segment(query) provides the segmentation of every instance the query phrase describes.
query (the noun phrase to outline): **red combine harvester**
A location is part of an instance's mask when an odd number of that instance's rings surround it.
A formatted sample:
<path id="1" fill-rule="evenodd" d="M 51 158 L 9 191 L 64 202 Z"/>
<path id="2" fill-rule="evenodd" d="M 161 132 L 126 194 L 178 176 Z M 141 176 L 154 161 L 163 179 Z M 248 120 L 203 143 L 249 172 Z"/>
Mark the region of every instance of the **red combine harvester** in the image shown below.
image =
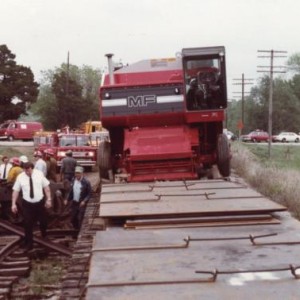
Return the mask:
<path id="1" fill-rule="evenodd" d="M 128 182 L 135 182 L 159 180 L 177 180 L 198 178 L 216 164 L 222 176 L 226 177 L 230 175 L 230 153 L 228 139 L 223 133 L 223 124 L 227 103 L 225 53 L 225 47 L 207 47 L 203 48 L 186 48 L 182 50 L 181 55 L 175 58 L 146 60 L 113 70 L 112 54 L 107 54 L 109 67 L 109 74 L 105 76 L 100 91 L 100 109 L 102 125 L 109 130 L 111 143 L 109 146 L 101 142 L 98 159 L 101 173 L 106 169 L 112 168 L 114 173 L 126 172 Z"/>

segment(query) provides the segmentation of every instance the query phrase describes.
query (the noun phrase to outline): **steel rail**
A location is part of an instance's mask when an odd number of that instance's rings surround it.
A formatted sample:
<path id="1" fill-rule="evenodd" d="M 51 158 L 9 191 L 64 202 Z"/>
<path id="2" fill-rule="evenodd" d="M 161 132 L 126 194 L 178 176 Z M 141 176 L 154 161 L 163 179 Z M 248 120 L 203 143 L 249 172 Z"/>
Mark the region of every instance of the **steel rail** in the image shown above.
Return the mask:
<path id="1" fill-rule="evenodd" d="M 250 240 L 252 245 L 255 246 L 259 246 L 278 245 L 299 245 L 300 243 L 300 241 L 285 241 L 273 242 L 269 242 L 259 243 L 255 242 L 255 239 L 274 236 L 279 235 L 276 233 L 270 233 L 272 234 L 259 235 L 255 236 L 250 234 L 249 236 L 232 237 L 216 238 L 192 238 L 189 236 L 185 239 L 183 240 L 191 242 L 196 241 L 214 241 L 233 240 Z"/>
<path id="2" fill-rule="evenodd" d="M 183 197 L 198 196 L 205 196 L 207 200 L 209 200 L 209 196 L 212 195 L 217 194 L 215 193 L 205 193 L 207 192 L 203 193 L 189 194 L 156 194 L 154 195 L 159 197 L 159 199 L 162 197 L 175 197 L 179 196 Z"/>
<path id="3" fill-rule="evenodd" d="M 148 184 L 149 189 L 141 190 L 132 190 L 118 191 L 112 190 L 114 191 L 105 191 L 101 192 L 102 195 L 109 194 L 123 194 L 128 193 L 145 192 L 152 192 L 155 186 L 149 185 Z M 122 184 L 118 186 L 124 186 L 127 184 Z"/>
<path id="4" fill-rule="evenodd" d="M 158 246 L 153 245 L 145 246 L 146 245 L 140 246 L 134 246 L 124 247 L 104 248 L 98 248 L 92 249 L 92 252 L 96 252 L 115 251 L 126 251 L 145 250 L 156 250 L 175 249 L 181 249 L 188 248 L 190 241 L 188 236 L 185 240 L 184 238 L 183 240 L 185 243 L 184 244 L 176 245 L 156 245 Z"/>
<path id="5" fill-rule="evenodd" d="M 214 281 L 216 281 L 218 275 L 238 274 L 243 273 L 258 273 L 273 272 L 277 272 L 290 271 L 292 275 L 293 275 L 295 279 L 300 279 L 300 274 L 297 274 L 297 272 L 300 268 L 300 266 L 293 266 L 291 263 L 288 267 L 274 268 L 257 269 L 241 270 L 228 270 L 220 271 L 217 269 L 212 272 L 213 275 L 214 273 Z M 194 272 L 198 274 L 207 274 L 207 271 L 200 271 L 198 270 Z"/>
<path id="6" fill-rule="evenodd" d="M 289 265 L 288 267 L 276 268 L 257 269 L 249 270 L 230 270 L 220 271 L 217 269 L 213 271 L 203 271 L 199 270 L 195 271 L 196 274 L 211 275 L 211 277 L 204 278 L 200 279 L 191 279 L 173 280 L 151 281 L 130 281 L 118 282 L 96 283 L 89 283 L 85 286 L 88 288 L 99 287 L 110 287 L 129 286 L 152 285 L 159 285 L 182 284 L 188 284 L 203 283 L 216 282 L 218 275 L 223 275 L 245 273 L 256 273 L 271 272 L 275 272 L 290 271 L 295 279 L 300 279 L 300 275 L 297 274 L 297 270 L 300 269 L 300 266 Z"/>
<path id="7" fill-rule="evenodd" d="M 120 200 L 113 200 L 101 202 L 100 200 L 100 205 L 107 204 L 125 203 L 133 203 L 138 202 L 136 203 L 145 202 L 156 202 L 160 200 L 161 200 L 161 196 L 160 198 L 159 195 L 154 195 L 157 196 L 157 199 L 136 199 Z"/>
<path id="8" fill-rule="evenodd" d="M 261 238 L 266 236 L 254 236 L 250 235 L 249 237 L 252 244 L 252 245 L 256 246 L 260 246 L 277 245 L 296 245 L 300 244 L 300 241 L 287 241 L 271 242 L 263 242 L 259 243 L 255 242 L 255 239 Z"/>
<path id="9" fill-rule="evenodd" d="M 263 235 L 255 236 L 251 235 L 247 236 L 231 237 L 206 238 L 192 238 L 189 236 L 185 239 L 183 240 L 191 242 L 194 241 L 215 241 L 232 240 L 251 240 L 251 237 L 255 239 L 256 238 L 266 237 L 275 236 L 278 234 L 276 233 L 272 233 Z"/>
<path id="10" fill-rule="evenodd" d="M 0 251 L 0 262 L 2 262 L 14 251 L 19 247 L 19 244 L 21 240 L 21 237 L 17 237 L 11 242 L 5 245 Z"/>
<path id="11" fill-rule="evenodd" d="M 189 284 L 206 283 L 213 282 L 215 281 L 214 276 L 214 272 L 206 272 L 206 274 L 209 274 L 213 276 L 207 278 L 201 279 L 196 279 L 176 280 L 172 280 L 152 281 L 131 281 L 117 282 L 97 283 L 89 283 L 85 286 L 88 288 L 99 287 L 112 287 L 127 286 L 131 286 L 152 285 L 160 285 L 181 284 Z"/>

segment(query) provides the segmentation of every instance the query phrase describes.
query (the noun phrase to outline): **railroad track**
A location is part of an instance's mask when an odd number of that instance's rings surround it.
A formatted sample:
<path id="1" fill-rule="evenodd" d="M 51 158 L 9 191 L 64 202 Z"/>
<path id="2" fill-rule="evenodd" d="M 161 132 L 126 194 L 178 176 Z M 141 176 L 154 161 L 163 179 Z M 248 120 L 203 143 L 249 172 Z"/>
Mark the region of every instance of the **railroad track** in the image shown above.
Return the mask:
<path id="1" fill-rule="evenodd" d="M 19 227 L 2 220 L 0 222 L 1 231 L 0 236 L 0 300 L 9 299 L 29 299 L 33 296 L 28 283 L 26 291 L 22 291 L 22 279 L 23 279 L 29 276 L 32 269 L 32 259 L 46 258 L 44 257 L 52 258 L 56 257 L 64 262 L 66 257 L 70 259 L 74 245 L 74 240 L 70 237 L 74 230 L 49 230 L 49 240 L 45 240 L 35 235 L 34 239 L 35 243 L 34 250 L 27 252 L 22 247 L 22 242 L 23 230 Z"/>
<path id="2" fill-rule="evenodd" d="M 20 282 L 27 282 L 25 278 L 29 276 L 32 269 L 32 259 L 45 258 L 60 260 L 67 270 L 67 274 L 63 280 L 63 294 L 74 293 L 74 286 L 84 286 L 88 275 L 88 269 L 86 272 L 82 271 L 87 265 L 89 257 L 89 252 L 92 246 L 92 239 L 95 232 L 100 228 L 93 220 L 96 213 L 98 213 L 97 207 L 99 200 L 99 193 L 94 193 L 92 198 L 86 209 L 86 216 L 80 233 L 77 240 L 74 237 L 74 230 L 70 229 L 71 225 L 68 219 L 68 209 L 64 209 L 63 214 L 50 216 L 48 235 L 48 239 L 46 240 L 39 237 L 39 232 L 37 231 L 34 238 L 35 245 L 33 251 L 25 252 L 21 246 L 24 233 L 22 228 L 7 221 L 0 219 L 0 300 L 5 299 L 31 299 L 32 296 L 28 282 L 26 291 L 21 290 L 24 288 Z M 93 189 L 97 190 L 98 174 L 90 173 L 87 174 L 91 181 Z M 49 285 L 45 288 L 56 289 L 55 296 L 59 295 L 61 291 L 61 285 L 56 287 Z M 36 295 L 36 299 L 43 299 L 42 296 Z"/>
<path id="3" fill-rule="evenodd" d="M 11 290 L 13 284 L 17 282 L 20 277 L 28 276 L 31 266 L 30 259 L 26 253 L 20 249 L 20 242 L 21 238 L 16 236 L 6 235 L 2 235 L 0 245 L 0 299 L 9 299 L 10 294 Z"/>
<path id="4" fill-rule="evenodd" d="M 34 251 L 27 253 L 21 247 L 22 234 L 22 229 L 5 221 L 0 221 L 0 226 L 1 230 L 0 235 L 0 300 L 15 299 L 20 296 L 20 288 L 16 287 L 22 278 L 28 277 L 31 271 L 32 258 L 36 259 L 40 256 L 46 256 L 58 257 L 68 262 L 67 273 L 62 280 L 62 285 L 57 289 L 61 290 L 61 299 L 78 299 L 84 294 L 89 272 L 88 268 L 93 239 L 97 230 L 103 229 L 103 226 L 97 218 L 99 207 L 99 193 L 94 193 L 87 207 L 83 224 L 77 240 L 74 240 L 74 230 L 49 230 L 49 240 L 44 240 L 35 235 L 35 246 Z M 30 299 L 31 293 L 22 292 L 22 297 Z"/>
<path id="5" fill-rule="evenodd" d="M 98 216 L 99 212 L 99 193 L 94 193 L 86 208 L 85 216 L 80 232 L 78 236 L 77 241 L 74 247 L 72 256 L 68 270 L 62 281 L 62 286 L 60 300 L 75 299 L 84 299 L 86 290 L 85 289 L 86 285 L 88 281 L 89 271 L 89 264 L 92 251 L 93 241 L 95 235 L 98 230 L 103 230 L 104 224 Z"/>

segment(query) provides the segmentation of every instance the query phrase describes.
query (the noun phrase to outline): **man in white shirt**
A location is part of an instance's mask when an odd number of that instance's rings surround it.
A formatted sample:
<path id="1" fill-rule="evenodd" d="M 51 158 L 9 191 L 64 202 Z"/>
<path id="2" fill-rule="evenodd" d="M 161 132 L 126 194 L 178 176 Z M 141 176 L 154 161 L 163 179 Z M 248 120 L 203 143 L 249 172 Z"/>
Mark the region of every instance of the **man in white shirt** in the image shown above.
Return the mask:
<path id="1" fill-rule="evenodd" d="M 50 208 L 52 206 L 51 201 L 51 195 L 49 186 L 50 182 L 46 178 L 41 171 L 34 169 L 34 166 L 32 162 L 28 162 L 23 165 L 24 171 L 17 178 L 13 187 L 12 200 L 12 212 L 16 214 L 18 210 L 16 203 L 21 190 L 22 192 L 22 209 L 24 221 L 24 229 L 25 233 L 24 244 L 26 250 L 31 250 L 33 246 L 33 230 L 36 223 L 38 221 L 42 237 L 46 237 L 47 225 L 47 213 L 46 208 Z M 44 192 L 46 196 L 46 202 L 44 199 Z"/>
<path id="2" fill-rule="evenodd" d="M 2 162 L 3 162 L 0 166 L 0 179 L 3 180 L 7 180 L 7 178 L 10 168 L 11 170 L 12 165 L 13 164 L 9 163 L 9 158 L 7 156 L 3 156 L 2 158 Z"/>

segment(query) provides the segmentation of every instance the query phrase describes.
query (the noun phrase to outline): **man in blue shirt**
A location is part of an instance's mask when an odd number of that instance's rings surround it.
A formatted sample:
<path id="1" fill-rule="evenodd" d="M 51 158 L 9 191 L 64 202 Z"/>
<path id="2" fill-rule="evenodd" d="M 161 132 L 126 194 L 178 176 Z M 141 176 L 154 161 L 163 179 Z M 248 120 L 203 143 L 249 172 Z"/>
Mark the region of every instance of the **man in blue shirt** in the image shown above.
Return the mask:
<path id="1" fill-rule="evenodd" d="M 71 222 L 75 230 L 79 230 L 81 226 L 83 219 L 87 203 L 91 197 L 92 190 L 90 182 L 83 174 L 83 167 L 80 166 L 76 166 L 75 171 L 75 176 L 71 183 L 70 191 L 65 201 L 65 205 L 67 205 L 68 201 L 71 201 Z"/>

